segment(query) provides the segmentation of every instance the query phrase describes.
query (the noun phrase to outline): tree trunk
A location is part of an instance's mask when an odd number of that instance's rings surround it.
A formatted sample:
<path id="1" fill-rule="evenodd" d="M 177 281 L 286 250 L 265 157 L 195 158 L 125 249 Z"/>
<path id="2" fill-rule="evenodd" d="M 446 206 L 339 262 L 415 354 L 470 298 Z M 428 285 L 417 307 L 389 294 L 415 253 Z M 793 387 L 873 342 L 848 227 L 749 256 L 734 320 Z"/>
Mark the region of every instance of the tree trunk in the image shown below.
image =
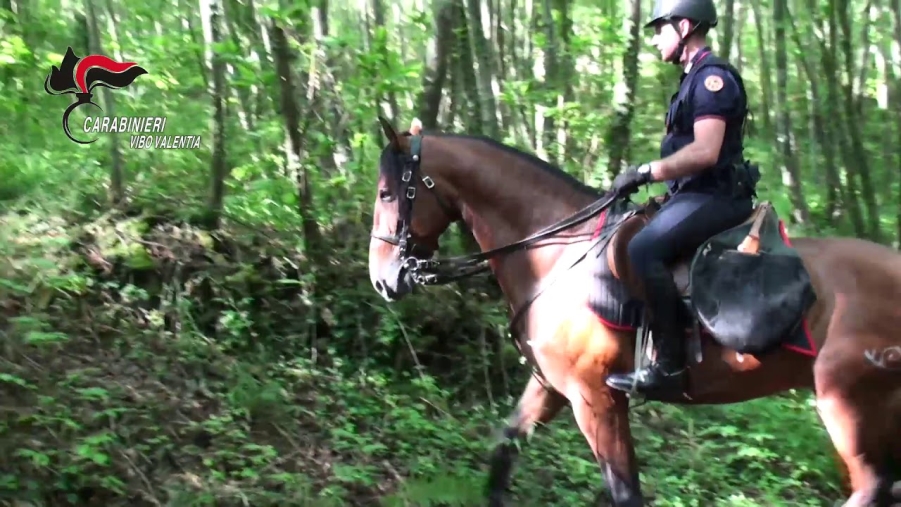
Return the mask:
<path id="1" fill-rule="evenodd" d="M 499 130 L 497 114 L 497 105 L 495 101 L 495 94 L 493 88 L 494 76 L 493 67 L 494 53 L 493 48 L 489 46 L 485 37 L 482 20 L 480 0 L 465 0 L 468 10 L 468 21 L 470 49 L 472 53 L 471 58 L 475 61 L 477 68 L 475 78 L 481 115 L 480 119 L 483 133 L 495 139 L 499 137 Z"/>
<path id="2" fill-rule="evenodd" d="M 768 46 L 764 30 L 762 10 L 758 1 L 754 0 L 751 3 L 756 30 L 758 51 L 758 57 L 760 64 L 761 101 L 763 126 L 768 136 L 772 134 L 773 128 L 771 120 L 772 102 L 772 93 L 770 77 L 771 73 L 768 54 Z"/>
<path id="3" fill-rule="evenodd" d="M 575 99 L 575 87 L 577 83 L 576 64 L 571 45 L 572 38 L 574 33 L 571 10 L 573 4 L 571 0 L 553 0 L 560 20 L 559 27 L 561 53 L 558 54 L 558 73 L 561 80 L 557 91 L 563 94 L 558 97 L 558 106 L 562 107 L 566 104 L 572 103 Z M 575 149 L 580 143 L 578 139 L 571 134 L 569 121 L 561 121 L 558 127 L 558 139 L 564 148 L 561 158 L 561 164 L 575 159 Z"/>
<path id="4" fill-rule="evenodd" d="M 308 174 L 304 162 L 304 140 L 307 139 L 306 132 L 312 117 L 315 97 L 311 97 L 306 117 L 301 120 L 301 111 L 296 99 L 298 93 L 291 67 L 292 58 L 284 30 L 273 21 L 271 33 L 276 70 L 280 84 L 280 103 L 285 122 L 286 133 L 289 140 L 290 159 L 299 166 L 295 174 L 299 208 L 299 213 L 301 217 L 307 254 L 314 265 L 321 264 L 321 235 L 313 213 L 312 192 Z"/>
<path id="5" fill-rule="evenodd" d="M 894 70 L 894 95 L 889 102 L 889 108 L 895 112 L 896 125 L 897 146 L 901 146 L 901 74 Z M 897 47 L 901 47 L 901 0 L 891 0 L 891 8 L 893 24 L 893 35 L 894 41 Z M 899 178 L 896 200 L 896 240 L 898 244 L 898 248 L 901 248 L 901 178 Z M 901 154 L 896 152 L 895 157 L 895 167 L 901 169 Z M 901 176 L 896 168 L 895 172 L 896 177 Z"/>
<path id="6" fill-rule="evenodd" d="M 437 129 L 438 116 L 441 99 L 448 72 L 449 55 L 452 50 L 453 38 L 453 3 L 448 0 L 443 0 L 435 5 L 435 19 L 434 28 L 435 34 L 429 46 L 426 56 L 426 65 L 422 81 L 422 91 L 417 101 L 419 105 L 419 115 L 425 129 Z"/>
<path id="7" fill-rule="evenodd" d="M 842 32 L 841 43 L 845 64 L 846 84 L 842 87 L 844 99 L 842 103 L 847 123 L 851 127 L 847 129 L 850 140 L 853 157 L 855 164 L 848 167 L 849 173 L 857 173 L 860 178 L 861 188 L 861 197 L 867 212 L 867 236 L 876 241 L 881 241 L 882 235 L 879 225 L 879 213 L 877 199 L 872 182 L 868 158 L 861 136 L 859 128 L 853 126 L 862 125 L 853 91 L 855 76 L 853 61 L 853 51 L 851 45 L 851 25 L 847 10 L 848 6 L 847 0 L 832 0 L 831 4 L 838 17 Z"/>
<path id="8" fill-rule="evenodd" d="M 118 134 L 109 135 L 111 161 L 109 199 L 113 206 L 118 205 L 124 197 L 123 164 Z M 95 6 L 93 0 L 85 0 L 88 29 L 89 52 L 93 54 L 106 54 L 103 49 L 100 36 L 99 25 Z M 105 114 L 111 117 L 115 117 L 115 101 L 113 95 L 108 87 L 101 87 Z"/>
<path id="9" fill-rule="evenodd" d="M 736 52 L 735 57 L 732 61 L 739 72 L 743 74 L 744 56 L 744 50 L 742 42 L 747 22 L 746 5 L 742 1 L 735 9 L 734 13 L 735 21 L 733 25 L 734 34 L 733 43 Z"/>
<path id="10" fill-rule="evenodd" d="M 787 9 L 786 0 L 774 0 L 774 31 L 776 62 L 776 107 L 778 111 L 777 124 L 777 140 L 782 156 L 782 167 L 783 183 L 789 188 L 790 200 L 794 208 L 792 215 L 794 223 L 805 225 L 810 224 L 809 210 L 803 194 L 798 161 L 796 157 L 795 138 L 793 131 L 786 91 L 787 85 L 787 63 L 785 31 L 785 25 L 787 17 Z"/>
<path id="11" fill-rule="evenodd" d="M 825 126 L 829 142 L 836 143 L 844 166 L 845 184 L 840 191 L 840 196 L 842 200 L 842 209 L 846 212 L 855 235 L 862 237 L 866 236 L 866 229 L 857 195 L 857 187 L 853 171 L 854 160 L 845 133 L 846 122 L 841 112 L 840 96 L 837 79 L 824 79 L 826 87 L 826 99 L 822 109 L 826 114 L 830 115 L 833 121 L 827 122 Z M 814 38 L 819 43 L 821 72 L 825 76 L 838 76 L 837 52 L 837 26 L 835 10 L 829 5 L 828 35 L 821 18 L 813 21 Z M 816 0 L 808 0 L 807 5 L 808 9 L 814 11 L 818 9 Z"/>
<path id="12" fill-rule="evenodd" d="M 454 71 L 460 79 L 461 91 L 466 100 L 466 106 L 462 102 L 457 112 L 462 116 L 463 111 L 468 111 L 468 116 L 463 120 L 464 128 L 479 134 L 486 133 L 482 124 L 483 116 L 474 61 L 470 43 L 471 31 L 467 21 L 465 0 L 452 0 L 454 4 L 455 16 L 454 30 L 456 34 L 454 48 L 455 62 Z"/>
<path id="13" fill-rule="evenodd" d="M 616 110 L 613 122 L 607 133 L 605 142 L 609 147 L 609 159 L 608 170 L 611 176 L 615 176 L 622 170 L 628 156 L 627 150 L 630 144 L 631 130 L 631 123 L 634 112 L 634 108 L 638 77 L 638 59 L 640 50 L 641 0 L 629 0 L 630 16 L 626 20 L 628 44 L 628 49 L 623 55 L 622 65 L 624 74 L 625 93 L 621 100 L 616 100 Z"/>
<path id="14" fill-rule="evenodd" d="M 211 190 L 209 198 L 208 228 L 215 229 L 219 227 L 224 195 L 224 182 L 227 172 L 226 164 L 225 127 L 226 68 L 224 58 L 214 47 L 222 43 L 222 8 L 220 0 L 200 0 L 200 5 L 205 45 L 205 61 L 207 72 L 211 77 L 212 86 L 209 91 L 213 106 L 213 132 L 211 170 Z"/>
<path id="15" fill-rule="evenodd" d="M 728 60 L 731 54 L 733 40 L 735 27 L 735 0 L 725 0 L 725 8 L 723 14 L 719 17 L 722 21 L 721 25 L 722 41 L 719 52 L 721 57 Z"/>
<path id="16" fill-rule="evenodd" d="M 835 149 L 832 138 L 832 133 L 826 126 L 823 110 L 823 100 L 819 86 L 819 77 L 811 62 L 807 57 L 805 51 L 806 47 L 801 38 L 795 22 L 790 12 L 786 10 L 787 17 L 792 31 L 792 38 L 799 51 L 798 61 L 808 82 L 810 118 L 810 128 L 815 144 L 819 146 L 822 151 L 824 161 L 826 196 L 826 203 L 824 211 L 825 218 L 830 225 L 834 227 L 837 216 L 839 194 L 842 189 L 836 159 Z M 815 153 L 811 161 L 815 165 L 819 164 Z"/>

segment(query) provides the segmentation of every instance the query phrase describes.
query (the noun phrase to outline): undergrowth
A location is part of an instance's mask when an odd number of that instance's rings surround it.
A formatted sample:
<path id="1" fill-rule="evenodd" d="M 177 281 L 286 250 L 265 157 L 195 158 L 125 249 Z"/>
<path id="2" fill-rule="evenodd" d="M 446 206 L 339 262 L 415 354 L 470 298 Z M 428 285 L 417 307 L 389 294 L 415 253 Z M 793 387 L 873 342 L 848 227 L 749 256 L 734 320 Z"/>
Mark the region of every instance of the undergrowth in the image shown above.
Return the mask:
<path id="1" fill-rule="evenodd" d="M 487 457 L 500 423 L 529 375 L 499 335 L 484 332 L 503 325 L 493 289 L 478 285 L 439 289 L 438 295 L 386 308 L 372 295 L 360 255 L 345 253 L 337 272 L 310 271 L 287 238 L 263 230 L 249 231 L 232 224 L 215 236 L 183 223 L 145 216 L 51 217 L 29 213 L 4 215 L 0 288 L 3 339 L 0 368 L 0 499 L 10 505 L 51 506 L 85 505 L 124 506 L 482 506 Z M 652 403 L 636 408 L 632 416 L 646 493 L 657 506 L 829 506 L 839 496 L 831 445 L 804 392 L 734 406 L 682 408 Z M 512 506 L 588 505 L 603 487 L 600 472 L 567 410 L 549 427 L 540 429 L 525 448 L 515 473 Z M 366 237 L 364 230 L 352 230 L 350 236 Z"/>

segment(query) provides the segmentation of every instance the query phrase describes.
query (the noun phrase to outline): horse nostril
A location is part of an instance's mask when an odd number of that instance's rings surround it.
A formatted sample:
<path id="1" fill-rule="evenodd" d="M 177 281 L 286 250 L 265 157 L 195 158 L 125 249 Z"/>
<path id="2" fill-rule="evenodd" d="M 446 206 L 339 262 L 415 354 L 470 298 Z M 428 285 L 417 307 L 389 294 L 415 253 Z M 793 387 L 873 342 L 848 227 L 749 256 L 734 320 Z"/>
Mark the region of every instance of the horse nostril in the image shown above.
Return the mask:
<path id="1" fill-rule="evenodd" d="M 379 292 L 384 292 L 384 287 L 382 282 L 380 281 L 376 281 L 374 285 L 375 285 L 376 290 Z"/>

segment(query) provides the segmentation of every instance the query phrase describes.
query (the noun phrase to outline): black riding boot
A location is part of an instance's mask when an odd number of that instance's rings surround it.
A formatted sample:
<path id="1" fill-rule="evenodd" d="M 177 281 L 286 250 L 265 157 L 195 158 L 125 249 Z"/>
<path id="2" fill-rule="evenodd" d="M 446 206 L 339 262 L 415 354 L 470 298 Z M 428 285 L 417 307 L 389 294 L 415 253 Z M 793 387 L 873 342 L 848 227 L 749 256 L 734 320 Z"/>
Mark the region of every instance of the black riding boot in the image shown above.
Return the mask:
<path id="1" fill-rule="evenodd" d="M 633 382 L 635 391 L 646 393 L 655 392 L 666 392 L 681 393 L 685 359 L 685 323 L 679 293 L 671 274 L 664 269 L 653 270 L 644 282 L 646 298 L 651 318 L 651 327 L 653 331 L 653 340 L 657 354 L 655 360 L 647 367 L 632 373 L 610 375 L 606 381 L 608 386 L 623 391 L 633 391 Z"/>

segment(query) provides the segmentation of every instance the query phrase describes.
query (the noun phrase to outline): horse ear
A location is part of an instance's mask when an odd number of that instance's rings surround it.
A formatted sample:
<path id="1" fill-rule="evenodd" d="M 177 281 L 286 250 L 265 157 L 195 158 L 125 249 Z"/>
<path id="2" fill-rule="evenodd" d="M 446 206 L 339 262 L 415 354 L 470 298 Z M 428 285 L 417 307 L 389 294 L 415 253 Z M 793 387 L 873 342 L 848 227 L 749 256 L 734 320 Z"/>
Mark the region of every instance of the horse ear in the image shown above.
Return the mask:
<path id="1" fill-rule="evenodd" d="M 390 144 L 395 148 L 399 148 L 399 143 L 397 133 L 393 126 L 389 122 L 388 120 L 381 116 L 378 116 L 378 119 L 381 125 L 383 132 L 387 138 Z"/>
<path id="2" fill-rule="evenodd" d="M 421 132 L 423 127 L 422 123 L 418 118 L 414 118 L 414 119 L 411 123 L 410 129 L 409 129 L 412 135 L 419 135 Z"/>

